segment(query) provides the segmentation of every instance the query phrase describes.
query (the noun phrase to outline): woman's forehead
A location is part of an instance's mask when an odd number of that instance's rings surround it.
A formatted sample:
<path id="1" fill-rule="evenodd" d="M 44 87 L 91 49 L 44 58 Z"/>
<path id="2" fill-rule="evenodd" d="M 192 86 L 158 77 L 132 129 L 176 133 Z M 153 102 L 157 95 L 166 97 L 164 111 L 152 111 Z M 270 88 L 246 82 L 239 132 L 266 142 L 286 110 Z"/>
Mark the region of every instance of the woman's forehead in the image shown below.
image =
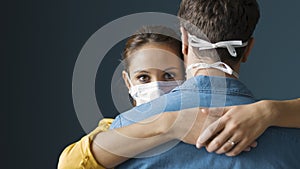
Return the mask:
<path id="1" fill-rule="evenodd" d="M 172 52 L 164 49 L 156 48 L 143 48 L 135 52 L 130 56 L 128 58 L 130 59 L 129 66 L 130 71 L 139 70 L 149 69 L 153 69 L 164 70 L 169 67 L 181 67 L 183 61 L 176 55 Z"/>

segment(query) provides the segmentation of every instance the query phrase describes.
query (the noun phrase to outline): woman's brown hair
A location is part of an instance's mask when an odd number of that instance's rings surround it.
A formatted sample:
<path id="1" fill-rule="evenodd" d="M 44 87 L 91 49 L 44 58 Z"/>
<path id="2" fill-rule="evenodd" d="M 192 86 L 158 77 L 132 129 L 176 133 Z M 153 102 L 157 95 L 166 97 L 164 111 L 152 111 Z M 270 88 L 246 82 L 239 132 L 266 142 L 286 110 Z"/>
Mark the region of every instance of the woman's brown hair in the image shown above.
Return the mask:
<path id="1" fill-rule="evenodd" d="M 128 70 L 129 62 L 129 55 L 145 45 L 151 43 L 162 43 L 169 46 L 170 47 L 176 51 L 179 58 L 180 57 L 183 61 L 183 56 L 181 50 L 181 43 L 179 35 L 172 29 L 166 27 L 160 26 L 145 26 L 140 29 L 133 35 L 129 37 L 126 43 L 125 48 L 123 52 L 122 59 L 124 63 L 125 70 Z"/>

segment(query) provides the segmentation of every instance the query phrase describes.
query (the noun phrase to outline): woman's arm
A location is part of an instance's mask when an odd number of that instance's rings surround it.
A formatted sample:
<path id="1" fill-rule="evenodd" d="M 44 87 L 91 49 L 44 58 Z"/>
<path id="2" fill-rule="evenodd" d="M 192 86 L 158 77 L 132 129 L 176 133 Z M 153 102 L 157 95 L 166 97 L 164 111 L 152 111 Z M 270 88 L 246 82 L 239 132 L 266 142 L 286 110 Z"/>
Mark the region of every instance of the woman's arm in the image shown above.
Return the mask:
<path id="1" fill-rule="evenodd" d="M 213 122 L 221 116 L 217 115 L 208 115 L 205 111 L 203 112 L 198 108 L 192 108 L 179 111 L 162 113 L 138 123 L 133 124 L 128 126 L 112 130 L 107 130 L 112 121 L 111 119 L 105 119 L 100 122 L 98 127 L 92 132 L 84 137 L 79 141 L 67 147 L 62 153 L 59 160 L 58 167 L 59 169 L 80 168 L 108 168 L 113 167 L 121 163 L 134 156 L 173 139 L 177 139 L 189 144 L 195 145 L 201 130 Z"/>
<path id="2" fill-rule="evenodd" d="M 271 124 L 272 126 L 287 127 L 296 128 L 300 128 L 300 99 L 294 99 L 296 100 L 278 101 L 265 101 L 266 109 L 267 112 L 269 109 L 269 114 L 273 114 L 273 119 Z"/>
<path id="3" fill-rule="evenodd" d="M 198 139 L 197 143 L 197 147 L 205 146 L 209 152 L 215 152 L 219 154 L 225 153 L 229 156 L 234 156 L 239 154 L 243 150 L 252 142 L 258 138 L 268 127 L 273 126 L 285 127 L 289 127 L 300 128 L 300 99 L 294 99 L 296 100 L 280 101 L 272 101 L 270 100 L 262 101 L 247 105 L 226 107 L 222 109 L 224 115 L 218 120 L 209 126 L 201 135 Z M 229 144 L 233 142 L 235 144 Z"/>
<path id="4" fill-rule="evenodd" d="M 218 116 L 211 116 L 203 112 L 198 108 L 193 108 L 180 111 L 163 113 L 164 114 L 157 115 L 141 122 L 124 127 L 104 132 L 98 134 L 93 141 L 92 150 L 95 158 L 99 163 L 108 168 L 113 167 L 127 160 L 128 159 L 168 141 L 175 139 L 181 140 L 187 143 L 195 145 L 197 139 L 203 126 L 208 125 L 220 117 Z"/>
<path id="5" fill-rule="evenodd" d="M 94 131 L 77 142 L 67 147 L 63 152 L 60 157 L 58 168 L 60 169 L 79 168 L 111 168 L 125 161 L 130 158 L 166 142 L 175 139 L 181 140 L 186 143 L 195 145 L 198 138 L 203 128 L 218 119 L 221 116 L 217 114 L 207 114 L 203 109 L 195 108 L 163 113 L 152 117 L 141 122 L 124 127 L 112 130 L 105 131 L 109 127 L 107 122 L 103 123 L 100 122 L 99 126 Z"/>
<path id="6" fill-rule="evenodd" d="M 91 146 L 91 150 L 95 158 L 99 163 L 108 168 L 114 167 L 132 157 L 138 154 L 156 146 L 171 140 L 173 136 L 170 135 L 168 131 L 171 125 L 173 117 L 171 113 L 165 113 L 161 115 L 153 117 L 144 121 L 120 128 L 115 129 L 100 133 L 93 139 Z"/>

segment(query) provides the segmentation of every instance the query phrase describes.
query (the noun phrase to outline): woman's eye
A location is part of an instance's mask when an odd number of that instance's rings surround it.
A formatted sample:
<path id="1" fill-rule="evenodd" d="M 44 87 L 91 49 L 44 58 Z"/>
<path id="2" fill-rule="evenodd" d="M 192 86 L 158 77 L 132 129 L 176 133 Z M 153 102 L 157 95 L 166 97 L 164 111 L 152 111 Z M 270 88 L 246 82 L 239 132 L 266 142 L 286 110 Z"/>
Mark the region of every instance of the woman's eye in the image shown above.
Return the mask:
<path id="1" fill-rule="evenodd" d="M 165 73 L 164 75 L 164 79 L 169 80 L 174 80 L 174 79 L 176 75 L 175 73 Z"/>
<path id="2" fill-rule="evenodd" d="M 137 77 L 138 81 L 140 81 L 142 83 L 149 83 L 150 81 L 150 76 L 146 75 L 141 75 Z"/>

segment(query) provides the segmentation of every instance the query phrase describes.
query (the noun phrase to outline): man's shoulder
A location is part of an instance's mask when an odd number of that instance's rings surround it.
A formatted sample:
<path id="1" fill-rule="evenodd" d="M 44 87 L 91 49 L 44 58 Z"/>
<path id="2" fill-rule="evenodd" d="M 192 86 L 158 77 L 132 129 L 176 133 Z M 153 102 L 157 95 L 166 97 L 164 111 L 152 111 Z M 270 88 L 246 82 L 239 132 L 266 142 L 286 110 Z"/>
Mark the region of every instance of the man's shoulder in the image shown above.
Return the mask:
<path id="1" fill-rule="evenodd" d="M 164 95 L 150 102 L 140 105 L 129 110 L 118 115 L 111 126 L 111 128 L 118 128 L 120 127 L 129 125 L 143 120 L 163 112 L 169 111 L 176 110 L 178 106 L 176 105 L 181 105 L 175 101 L 174 96 L 178 92 L 172 92 L 172 93 Z"/>

